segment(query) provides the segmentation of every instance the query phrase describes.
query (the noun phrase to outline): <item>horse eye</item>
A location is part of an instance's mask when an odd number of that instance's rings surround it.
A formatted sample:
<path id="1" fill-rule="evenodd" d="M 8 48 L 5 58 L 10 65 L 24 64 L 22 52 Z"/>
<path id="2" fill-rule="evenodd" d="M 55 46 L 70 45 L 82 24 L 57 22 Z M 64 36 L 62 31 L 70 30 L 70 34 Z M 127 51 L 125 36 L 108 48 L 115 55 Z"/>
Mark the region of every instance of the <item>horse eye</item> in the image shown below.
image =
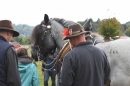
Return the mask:
<path id="1" fill-rule="evenodd" d="M 47 31 L 45 31 L 44 34 L 45 36 L 47 33 Z"/>

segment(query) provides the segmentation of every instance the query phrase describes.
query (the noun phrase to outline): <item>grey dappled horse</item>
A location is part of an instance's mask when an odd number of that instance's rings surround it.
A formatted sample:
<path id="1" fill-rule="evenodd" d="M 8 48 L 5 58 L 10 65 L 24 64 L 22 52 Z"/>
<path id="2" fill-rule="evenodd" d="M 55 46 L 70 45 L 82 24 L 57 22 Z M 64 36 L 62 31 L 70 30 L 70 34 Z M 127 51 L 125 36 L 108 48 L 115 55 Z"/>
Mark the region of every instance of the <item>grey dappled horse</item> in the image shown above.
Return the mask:
<path id="1" fill-rule="evenodd" d="M 128 39 L 120 39 L 108 42 L 100 43 L 96 44 L 95 46 L 100 48 L 105 51 L 106 55 L 107 53 L 108 60 L 110 64 L 111 71 L 110 76 L 110 85 L 105 85 L 108 86 L 130 86 L 130 50 L 129 52 L 130 48 L 130 38 L 126 38 Z"/>

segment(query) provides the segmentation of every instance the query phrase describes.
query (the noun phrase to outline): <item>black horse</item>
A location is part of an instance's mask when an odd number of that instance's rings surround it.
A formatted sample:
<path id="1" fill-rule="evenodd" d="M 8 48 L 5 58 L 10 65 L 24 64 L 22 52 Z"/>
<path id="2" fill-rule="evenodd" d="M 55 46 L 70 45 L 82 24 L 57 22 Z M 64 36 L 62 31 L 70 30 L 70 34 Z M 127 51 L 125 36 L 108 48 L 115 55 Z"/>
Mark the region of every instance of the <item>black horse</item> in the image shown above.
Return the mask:
<path id="1" fill-rule="evenodd" d="M 35 27 L 32 32 L 31 39 L 32 46 L 31 48 L 32 58 L 33 56 L 35 60 L 39 60 L 37 58 L 39 55 L 41 60 L 45 60 L 47 55 L 50 53 L 53 54 L 56 48 L 61 49 L 61 48 L 65 42 L 66 41 L 61 40 L 63 39 L 62 32 L 62 30 L 67 27 L 68 27 L 68 25 L 75 23 L 72 21 L 67 21 L 63 19 L 56 18 L 50 19 L 49 18 L 47 14 L 45 14 L 44 19 L 41 23 L 42 24 L 40 24 L 36 26 Z"/>
<path id="2" fill-rule="evenodd" d="M 64 19 L 57 18 L 49 19 L 48 15 L 46 14 L 45 13 L 44 20 L 40 23 L 42 24 L 37 25 L 34 29 L 32 33 L 31 38 L 32 48 L 31 46 L 32 51 L 32 55 L 36 61 L 37 59 L 38 61 L 37 57 L 39 56 L 41 60 L 46 60 L 46 56 L 50 53 L 53 54 L 56 48 L 58 48 L 60 50 L 66 41 L 63 40 L 62 31 L 65 28 L 74 23 L 76 23 L 72 21 L 68 21 Z M 91 21 L 89 19 L 83 26 L 85 30 L 85 31 L 89 31 L 86 33 L 87 35 L 86 39 L 88 40 L 93 39 L 98 39 L 95 41 L 96 40 L 92 40 L 96 43 L 100 42 L 104 42 L 103 37 L 97 34 L 93 34 L 91 33 L 92 27 Z"/>

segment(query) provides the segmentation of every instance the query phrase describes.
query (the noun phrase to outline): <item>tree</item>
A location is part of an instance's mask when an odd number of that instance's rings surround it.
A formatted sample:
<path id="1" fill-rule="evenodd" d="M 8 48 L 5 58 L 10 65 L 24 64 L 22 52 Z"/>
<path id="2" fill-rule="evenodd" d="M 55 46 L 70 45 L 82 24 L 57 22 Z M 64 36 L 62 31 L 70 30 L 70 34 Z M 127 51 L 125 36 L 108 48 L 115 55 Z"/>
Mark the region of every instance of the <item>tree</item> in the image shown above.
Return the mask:
<path id="1" fill-rule="evenodd" d="M 126 28 L 125 34 L 130 37 L 130 28 L 128 28 L 127 30 Z"/>
<path id="2" fill-rule="evenodd" d="M 30 40 L 30 36 L 21 35 L 17 37 L 15 37 L 11 40 L 14 41 L 15 41 L 21 44 L 31 44 Z"/>
<path id="3" fill-rule="evenodd" d="M 87 19 L 84 21 L 79 21 L 76 23 L 80 23 L 81 25 L 85 25 L 83 24 L 89 20 Z"/>
<path id="4" fill-rule="evenodd" d="M 105 19 L 100 22 L 100 25 L 98 29 L 99 34 L 103 35 L 105 40 L 109 40 L 110 37 L 114 38 L 116 36 L 120 34 L 120 23 L 117 19 L 116 21 L 116 18 L 108 18 L 110 19 Z"/>

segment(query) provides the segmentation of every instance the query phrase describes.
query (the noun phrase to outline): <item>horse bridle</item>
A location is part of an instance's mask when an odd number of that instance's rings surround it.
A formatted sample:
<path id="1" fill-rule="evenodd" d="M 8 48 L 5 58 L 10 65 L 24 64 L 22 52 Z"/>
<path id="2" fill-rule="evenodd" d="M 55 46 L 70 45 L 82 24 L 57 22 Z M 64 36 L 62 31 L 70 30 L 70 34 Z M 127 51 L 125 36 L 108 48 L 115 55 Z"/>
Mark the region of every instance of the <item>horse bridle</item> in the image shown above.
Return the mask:
<path id="1" fill-rule="evenodd" d="M 40 58 L 38 57 L 43 56 L 39 53 L 40 51 L 40 47 L 37 45 L 34 46 L 34 44 L 31 48 L 33 49 L 33 47 L 36 51 L 36 55 L 39 62 Z M 34 57 L 33 56 L 33 58 L 34 58 Z"/>
<path id="2" fill-rule="evenodd" d="M 38 51 L 37 52 L 37 57 L 39 62 L 41 56 L 43 55 L 38 52 L 40 52 L 40 48 L 37 44 Z"/>
<path id="3" fill-rule="evenodd" d="M 43 42 L 45 38 L 48 32 L 49 32 L 52 39 L 55 43 L 56 43 L 53 36 L 51 32 L 51 25 L 47 25 L 47 26 L 43 24 L 40 24 L 42 25 L 40 26 L 45 28 L 44 34 L 43 32 L 44 37 L 43 35 L 42 38 Z M 41 47 L 38 45 L 36 45 L 38 51 L 37 52 L 37 57 L 39 61 L 41 56 L 42 57 L 43 56 L 40 52 L 42 48 L 43 47 Z M 43 64 L 46 65 L 51 65 L 56 59 L 56 58 L 49 64 Z M 57 64 L 55 63 L 53 67 L 49 69 L 42 68 L 45 70 L 50 70 Z M 43 63 L 46 63 L 43 61 L 42 59 Z M 47 51 L 46 51 L 46 52 L 50 53 Z"/>

